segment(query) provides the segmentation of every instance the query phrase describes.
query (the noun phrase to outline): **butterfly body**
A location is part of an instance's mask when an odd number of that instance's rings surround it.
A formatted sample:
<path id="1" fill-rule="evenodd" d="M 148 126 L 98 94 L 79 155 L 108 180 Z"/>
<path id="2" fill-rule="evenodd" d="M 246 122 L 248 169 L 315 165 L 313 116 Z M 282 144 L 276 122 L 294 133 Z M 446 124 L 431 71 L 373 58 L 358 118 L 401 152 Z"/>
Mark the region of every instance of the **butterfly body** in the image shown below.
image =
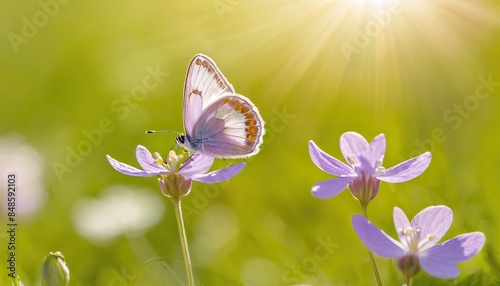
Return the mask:
<path id="1" fill-rule="evenodd" d="M 196 55 L 192 60 L 188 69 L 184 91 L 184 127 L 187 135 L 178 136 L 175 142 L 189 150 L 217 158 L 243 158 L 258 154 L 264 133 L 264 122 L 254 104 L 246 97 L 236 94 L 232 86 L 223 75 L 211 59 L 203 55 Z"/>

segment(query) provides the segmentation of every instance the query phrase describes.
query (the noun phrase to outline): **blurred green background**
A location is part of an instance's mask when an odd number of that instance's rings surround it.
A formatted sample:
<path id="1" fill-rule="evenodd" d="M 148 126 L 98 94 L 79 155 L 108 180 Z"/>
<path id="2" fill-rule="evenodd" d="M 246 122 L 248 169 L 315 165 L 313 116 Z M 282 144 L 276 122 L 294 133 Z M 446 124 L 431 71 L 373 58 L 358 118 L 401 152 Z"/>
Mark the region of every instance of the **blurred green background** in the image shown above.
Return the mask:
<path id="1" fill-rule="evenodd" d="M 473 259 L 460 265 L 461 275 L 453 280 L 437 280 L 421 272 L 413 285 L 496 285 L 500 279 L 499 220 L 500 180 L 498 162 L 500 155 L 500 5 L 498 1 L 399 0 L 275 1 L 250 0 L 179 1 L 113 1 L 43 0 L 39 1 L 2 1 L 0 5 L 0 164 L 3 195 L 8 172 L 17 172 L 17 271 L 26 285 L 38 285 L 42 258 L 53 250 L 63 252 L 71 272 L 71 285 L 183 285 L 186 280 L 172 204 L 162 195 L 154 178 L 128 178 L 109 167 L 105 154 L 137 167 L 134 151 L 138 143 L 165 156 L 174 142 L 175 134 L 145 135 L 145 129 L 165 129 L 182 131 L 182 94 L 187 64 L 196 53 L 211 56 L 237 91 L 253 100 L 268 126 L 261 153 L 251 158 L 242 173 L 223 185 L 194 184 L 191 194 L 183 200 L 188 237 L 197 285 L 371 285 L 375 284 L 364 246 L 355 235 L 349 220 L 362 210 L 347 190 L 331 200 L 319 200 L 311 196 L 311 185 L 331 177 L 317 168 L 310 160 L 306 144 L 311 139 L 331 155 L 341 158 L 338 140 L 345 131 L 357 131 L 370 140 L 381 132 L 387 136 L 386 168 L 428 150 L 434 155 L 431 165 L 419 178 L 399 184 L 382 183 L 379 194 L 369 205 L 370 220 L 395 237 L 392 219 L 393 206 L 400 206 L 410 218 L 427 206 L 445 204 L 454 210 L 454 221 L 444 240 L 466 232 L 481 231 L 487 235 L 486 247 Z M 384 285 L 403 283 L 392 261 L 376 257 Z M 2 257 L 0 285 L 10 285 Z M 0 232 L 1 253 L 7 253 L 7 232 Z M 228 166 L 224 160 L 218 160 L 213 168 Z M 2 213 L 1 222 L 6 225 L 7 214 Z M 2 194 L 2 209 L 7 205 Z"/>

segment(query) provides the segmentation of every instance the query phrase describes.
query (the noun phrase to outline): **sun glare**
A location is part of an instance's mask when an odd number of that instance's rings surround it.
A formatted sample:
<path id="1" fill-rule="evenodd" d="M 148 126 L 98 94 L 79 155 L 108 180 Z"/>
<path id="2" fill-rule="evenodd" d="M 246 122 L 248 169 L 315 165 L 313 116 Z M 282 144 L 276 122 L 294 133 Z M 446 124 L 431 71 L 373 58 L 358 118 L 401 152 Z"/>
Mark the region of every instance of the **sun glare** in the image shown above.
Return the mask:
<path id="1" fill-rule="evenodd" d="M 286 46 L 282 48 L 281 58 L 275 58 L 277 72 L 272 75 L 278 82 L 282 81 L 286 83 L 268 91 L 273 94 L 288 94 L 288 90 L 283 90 L 283 86 L 290 86 L 290 92 L 296 89 L 302 79 L 312 73 L 311 79 L 307 80 L 308 91 L 326 103 L 338 96 L 349 94 L 349 100 L 375 107 L 390 104 L 399 104 L 404 96 L 411 94 L 422 94 L 432 101 L 432 94 L 428 91 L 418 90 L 412 85 L 432 78 L 431 73 L 446 73 L 457 90 L 465 90 L 466 80 L 478 72 L 470 67 L 478 67 L 473 57 L 482 41 L 487 40 L 485 29 L 499 27 L 500 21 L 493 10 L 484 2 L 459 0 L 455 1 L 440 0 L 341 0 L 339 1 L 320 1 L 313 5 L 298 1 L 293 12 L 290 6 L 287 12 L 294 19 L 286 27 L 295 31 L 288 39 L 279 37 L 294 43 L 293 48 Z M 425 67 L 431 64 L 441 69 L 429 71 Z M 284 20 L 280 18 L 274 26 L 279 28 Z M 297 81 L 297 86 L 291 84 Z"/>

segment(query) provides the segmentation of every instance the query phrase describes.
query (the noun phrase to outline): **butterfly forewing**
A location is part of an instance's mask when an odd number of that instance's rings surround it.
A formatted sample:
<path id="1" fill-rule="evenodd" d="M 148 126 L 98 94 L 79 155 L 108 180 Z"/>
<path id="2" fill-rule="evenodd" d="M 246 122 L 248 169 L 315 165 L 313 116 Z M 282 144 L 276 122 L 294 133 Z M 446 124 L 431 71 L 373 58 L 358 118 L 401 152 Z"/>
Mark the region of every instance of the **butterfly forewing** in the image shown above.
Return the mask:
<path id="1" fill-rule="evenodd" d="M 184 147 L 192 151 L 219 158 L 244 158 L 258 153 L 264 133 L 264 123 L 257 109 L 249 99 L 241 95 L 235 94 L 232 86 L 209 57 L 199 54 L 194 57 L 189 65 L 184 90 L 184 124 L 186 135 L 178 137 L 177 142 Z"/>
<path id="2" fill-rule="evenodd" d="M 193 131 L 193 128 L 203 110 L 223 96 L 230 94 L 234 94 L 234 90 L 232 86 L 223 75 L 212 60 L 207 56 L 199 54 L 194 57 L 191 61 L 188 68 L 184 90 L 184 125 L 187 135 L 191 135 Z"/>

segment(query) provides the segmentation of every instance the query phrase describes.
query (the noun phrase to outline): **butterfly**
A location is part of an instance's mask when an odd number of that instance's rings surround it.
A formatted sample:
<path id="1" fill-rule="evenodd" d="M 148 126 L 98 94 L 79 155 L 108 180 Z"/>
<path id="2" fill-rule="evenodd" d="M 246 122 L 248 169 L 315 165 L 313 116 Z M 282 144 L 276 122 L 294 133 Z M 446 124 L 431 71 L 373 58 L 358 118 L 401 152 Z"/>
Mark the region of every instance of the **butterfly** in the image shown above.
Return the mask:
<path id="1" fill-rule="evenodd" d="M 198 54 L 191 61 L 188 68 L 184 89 L 183 107 L 185 135 L 181 135 L 176 138 L 176 144 L 192 152 L 198 152 L 216 158 L 245 158 L 257 154 L 263 141 L 264 129 L 264 123 L 256 106 L 247 97 L 235 93 L 234 89 L 218 68 L 213 60 L 206 55 Z"/>

